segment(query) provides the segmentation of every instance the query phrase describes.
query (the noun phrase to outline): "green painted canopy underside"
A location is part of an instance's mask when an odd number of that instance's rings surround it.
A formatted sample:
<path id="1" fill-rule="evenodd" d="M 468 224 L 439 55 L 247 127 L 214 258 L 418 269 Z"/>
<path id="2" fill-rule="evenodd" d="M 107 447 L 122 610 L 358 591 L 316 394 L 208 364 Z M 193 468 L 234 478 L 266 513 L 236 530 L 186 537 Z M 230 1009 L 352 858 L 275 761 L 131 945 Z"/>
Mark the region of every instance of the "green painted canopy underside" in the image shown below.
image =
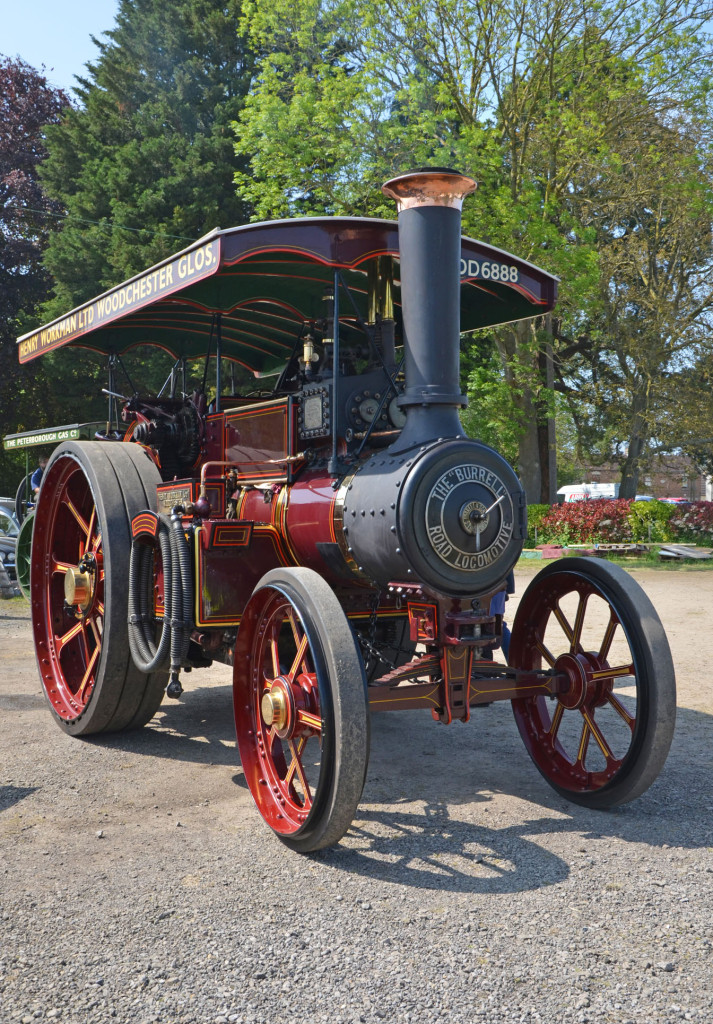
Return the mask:
<path id="1" fill-rule="evenodd" d="M 307 218 L 248 225 L 211 234 L 187 249 L 18 341 L 22 363 L 65 345 L 81 346 L 110 356 L 146 344 L 161 347 L 177 359 L 193 359 L 216 353 L 216 316 L 219 312 L 222 354 L 260 375 L 272 373 L 282 368 L 305 324 L 324 316 L 324 292 L 338 269 L 347 290 L 340 288 L 340 332 L 345 344 L 359 335 L 357 314 L 367 320 L 367 278 L 370 264 L 379 256 L 390 255 L 396 258 L 394 274 L 396 317 L 400 321 L 400 295 L 398 275 L 398 235 L 396 222 L 362 218 Z M 461 328 L 463 332 L 531 317 L 552 310 L 556 299 L 557 279 L 529 263 L 497 248 L 463 237 L 461 267 Z M 108 300 L 118 294 L 138 296 L 152 275 L 154 298 L 143 296 L 141 308 L 116 308 L 107 323 L 88 313 L 109 308 Z M 210 268 L 202 267 L 202 277 L 184 283 L 210 246 L 213 254 Z M 172 280 L 175 287 L 159 289 L 157 270 L 165 269 L 161 282 Z"/>

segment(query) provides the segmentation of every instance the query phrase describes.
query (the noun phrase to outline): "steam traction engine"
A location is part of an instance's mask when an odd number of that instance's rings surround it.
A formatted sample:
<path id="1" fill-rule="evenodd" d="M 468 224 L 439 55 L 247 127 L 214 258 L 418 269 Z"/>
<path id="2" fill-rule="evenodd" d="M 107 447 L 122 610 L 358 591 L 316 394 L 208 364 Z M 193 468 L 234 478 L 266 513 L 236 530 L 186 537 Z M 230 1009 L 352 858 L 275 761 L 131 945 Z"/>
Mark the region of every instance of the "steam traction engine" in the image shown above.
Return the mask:
<path id="1" fill-rule="evenodd" d="M 110 356 L 110 401 L 116 401 L 122 352 L 145 342 L 168 350 L 176 360 L 164 395 L 122 397 L 121 415 L 92 441 L 60 444 L 47 467 L 36 514 L 31 560 L 31 601 L 38 666 L 49 705 L 58 725 L 74 736 L 139 727 L 151 719 L 164 697 L 181 695 L 180 671 L 221 661 L 233 666 L 234 710 L 240 759 L 254 800 L 267 823 L 291 848 L 308 852 L 340 841 L 356 812 L 368 765 L 370 712 L 424 707 L 440 722 L 467 721 L 474 706 L 509 699 L 529 754 L 548 782 L 570 800 L 602 809 L 634 798 L 652 783 L 666 759 L 675 717 L 675 682 L 667 641 L 649 600 L 626 573 L 591 558 L 566 559 L 539 572 L 521 599 L 512 627 L 508 664 L 492 660 L 502 637 L 502 616 L 495 608 L 526 536 L 526 504 L 518 477 L 493 449 L 464 435 L 460 422 L 459 333 L 544 313 L 555 305 L 556 279 L 512 255 L 460 236 L 460 204 L 476 183 L 452 171 L 429 169 L 400 176 L 383 187 L 399 208 L 398 222 L 346 218 L 282 221 L 215 232 L 177 255 L 19 341 L 21 362 L 66 344 L 84 345 Z M 214 395 L 186 388 L 186 366 L 200 354 L 216 368 Z M 257 389 L 247 394 L 225 386 L 230 359 L 254 371 Z"/>

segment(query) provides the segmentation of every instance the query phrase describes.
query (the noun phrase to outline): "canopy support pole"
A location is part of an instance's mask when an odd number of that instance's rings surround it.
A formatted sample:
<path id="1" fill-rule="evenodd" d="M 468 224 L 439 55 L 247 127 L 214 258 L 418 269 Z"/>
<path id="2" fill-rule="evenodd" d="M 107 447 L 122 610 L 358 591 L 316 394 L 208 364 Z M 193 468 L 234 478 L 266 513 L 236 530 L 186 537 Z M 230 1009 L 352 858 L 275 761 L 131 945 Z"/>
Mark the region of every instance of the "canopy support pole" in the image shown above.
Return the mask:
<path id="1" fill-rule="evenodd" d="M 222 313 L 216 314 L 216 385 L 215 408 L 215 412 L 221 412 L 222 371 Z"/>
<path id="2" fill-rule="evenodd" d="M 337 395 L 340 359 L 339 300 L 339 294 L 340 276 L 338 271 L 334 272 L 333 295 L 332 364 L 333 384 L 333 396 Z M 332 453 L 328 465 L 329 474 L 336 477 L 339 473 L 338 442 L 338 418 L 334 401 L 331 412 L 332 426 Z"/>

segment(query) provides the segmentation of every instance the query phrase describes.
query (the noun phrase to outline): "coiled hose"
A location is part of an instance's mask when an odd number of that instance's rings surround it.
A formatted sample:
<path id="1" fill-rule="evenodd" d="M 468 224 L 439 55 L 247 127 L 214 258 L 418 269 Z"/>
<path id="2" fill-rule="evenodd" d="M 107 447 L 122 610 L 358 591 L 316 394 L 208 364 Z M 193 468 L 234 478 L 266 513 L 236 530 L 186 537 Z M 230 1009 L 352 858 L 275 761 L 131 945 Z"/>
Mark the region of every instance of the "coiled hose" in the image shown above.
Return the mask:
<path id="1" fill-rule="evenodd" d="M 133 541 L 129 569 L 129 607 L 128 630 L 129 645 L 134 663 L 145 675 L 163 669 L 170 661 L 171 685 L 180 687 L 177 674 L 186 662 L 192 626 L 191 618 L 193 594 L 192 571 L 189 547 L 184 534 L 180 510 L 174 509 L 170 518 L 160 514 L 157 537 L 163 566 L 164 594 L 164 613 L 157 641 L 155 635 L 157 620 L 153 611 L 153 587 L 154 547 L 144 542 Z"/>

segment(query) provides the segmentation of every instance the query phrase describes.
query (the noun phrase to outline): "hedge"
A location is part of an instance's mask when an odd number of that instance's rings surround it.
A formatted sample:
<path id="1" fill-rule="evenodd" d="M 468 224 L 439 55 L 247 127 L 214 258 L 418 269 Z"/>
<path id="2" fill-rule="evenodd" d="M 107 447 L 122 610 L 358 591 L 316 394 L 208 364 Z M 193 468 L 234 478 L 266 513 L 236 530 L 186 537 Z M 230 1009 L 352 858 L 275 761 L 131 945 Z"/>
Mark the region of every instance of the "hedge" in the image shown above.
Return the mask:
<path id="1" fill-rule="evenodd" d="M 537 525 L 537 538 L 540 543 L 570 544 L 692 541 L 704 544 L 713 544 L 713 502 L 698 502 L 684 506 L 658 501 L 637 501 L 625 499 L 596 499 L 565 503 L 552 506 L 533 505 L 528 507 L 528 543 L 534 543 L 534 525 Z"/>

